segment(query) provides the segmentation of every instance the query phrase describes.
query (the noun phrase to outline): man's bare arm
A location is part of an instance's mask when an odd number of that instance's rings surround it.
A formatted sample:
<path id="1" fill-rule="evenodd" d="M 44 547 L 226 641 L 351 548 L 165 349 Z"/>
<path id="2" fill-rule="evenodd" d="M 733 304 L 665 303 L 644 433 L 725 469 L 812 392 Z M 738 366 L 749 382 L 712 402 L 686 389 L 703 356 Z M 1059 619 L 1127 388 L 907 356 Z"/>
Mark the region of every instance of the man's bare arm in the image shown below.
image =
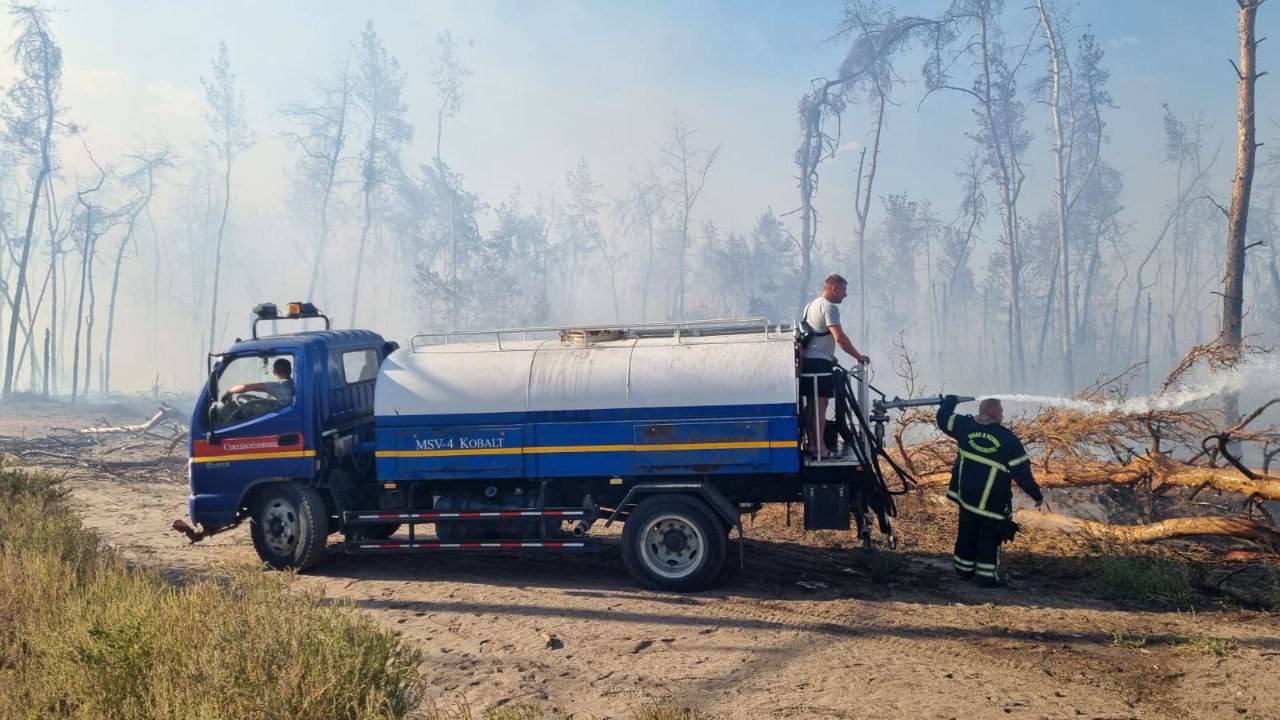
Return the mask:
<path id="1" fill-rule="evenodd" d="M 228 400 L 231 395 L 257 391 L 258 392 L 267 392 L 267 387 L 266 383 L 248 383 L 246 384 L 240 384 L 233 386 L 225 391 L 222 397 L 224 402 Z"/>
<path id="2" fill-rule="evenodd" d="M 844 333 L 840 325 L 830 325 L 829 328 L 833 338 L 839 346 L 843 350 L 860 362 L 866 363 L 870 363 L 870 358 L 860 353 L 852 343 L 847 334 Z"/>

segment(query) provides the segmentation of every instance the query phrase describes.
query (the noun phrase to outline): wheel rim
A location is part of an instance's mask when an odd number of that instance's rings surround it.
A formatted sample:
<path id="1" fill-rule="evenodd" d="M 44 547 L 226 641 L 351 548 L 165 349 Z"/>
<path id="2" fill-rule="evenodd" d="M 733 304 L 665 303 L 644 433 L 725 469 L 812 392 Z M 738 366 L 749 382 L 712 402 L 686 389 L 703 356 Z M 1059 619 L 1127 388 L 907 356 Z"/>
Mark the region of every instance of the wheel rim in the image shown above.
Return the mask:
<path id="1" fill-rule="evenodd" d="M 641 556 L 645 564 L 652 572 L 666 579 L 679 579 L 689 576 L 701 567 L 706 550 L 706 540 L 696 524 L 686 517 L 675 514 L 666 514 L 651 519 L 641 533 Z"/>
<path id="2" fill-rule="evenodd" d="M 297 546 L 300 534 L 300 523 L 297 511 L 287 500 L 276 498 L 268 502 L 262 516 L 263 533 L 266 545 L 277 555 L 290 555 Z"/>

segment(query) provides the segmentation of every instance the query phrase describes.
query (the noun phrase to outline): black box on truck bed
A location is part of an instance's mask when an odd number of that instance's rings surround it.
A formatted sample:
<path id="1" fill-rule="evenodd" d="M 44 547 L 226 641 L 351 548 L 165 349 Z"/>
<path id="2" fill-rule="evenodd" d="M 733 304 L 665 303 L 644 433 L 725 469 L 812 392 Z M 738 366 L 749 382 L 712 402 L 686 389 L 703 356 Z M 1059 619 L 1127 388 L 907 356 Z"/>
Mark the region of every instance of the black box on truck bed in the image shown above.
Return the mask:
<path id="1" fill-rule="evenodd" d="M 804 530 L 847 530 L 849 526 L 850 502 L 848 483 L 822 483 L 803 485 L 804 511 Z"/>

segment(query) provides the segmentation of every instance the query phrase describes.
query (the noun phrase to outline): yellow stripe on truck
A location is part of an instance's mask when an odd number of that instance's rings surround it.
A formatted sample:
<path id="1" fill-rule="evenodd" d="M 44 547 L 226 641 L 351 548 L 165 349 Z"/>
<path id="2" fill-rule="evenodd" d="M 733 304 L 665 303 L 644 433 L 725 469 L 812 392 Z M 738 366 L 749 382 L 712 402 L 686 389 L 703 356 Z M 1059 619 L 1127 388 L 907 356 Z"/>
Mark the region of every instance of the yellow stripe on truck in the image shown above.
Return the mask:
<path id="1" fill-rule="evenodd" d="M 643 444 L 578 445 L 568 446 L 542 446 L 511 448 L 446 449 L 438 450 L 383 450 L 375 452 L 377 457 L 394 457 L 398 458 L 530 454 L 578 453 L 591 452 L 623 452 L 754 449 L 787 448 L 797 448 L 797 441 L 745 441 L 739 442 L 705 443 Z"/>
<path id="2" fill-rule="evenodd" d="M 251 453 L 211 456 L 202 456 L 189 458 L 192 463 L 200 463 L 268 459 L 281 459 L 314 457 L 315 450 L 299 450 L 292 451 L 261 453 Z"/>

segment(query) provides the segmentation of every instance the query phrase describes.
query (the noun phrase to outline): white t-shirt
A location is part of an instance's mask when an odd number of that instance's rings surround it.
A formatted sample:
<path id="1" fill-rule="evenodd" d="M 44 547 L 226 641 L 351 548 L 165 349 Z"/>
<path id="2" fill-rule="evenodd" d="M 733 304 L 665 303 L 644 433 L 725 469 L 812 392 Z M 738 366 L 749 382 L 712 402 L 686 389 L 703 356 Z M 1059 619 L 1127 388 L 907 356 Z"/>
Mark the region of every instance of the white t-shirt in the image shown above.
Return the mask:
<path id="1" fill-rule="evenodd" d="M 806 306 L 803 318 L 815 332 L 829 332 L 830 325 L 841 325 L 839 306 L 829 301 L 825 297 L 819 296 Z M 817 358 L 835 362 L 835 338 L 830 334 L 812 337 L 804 351 L 804 358 Z"/>

